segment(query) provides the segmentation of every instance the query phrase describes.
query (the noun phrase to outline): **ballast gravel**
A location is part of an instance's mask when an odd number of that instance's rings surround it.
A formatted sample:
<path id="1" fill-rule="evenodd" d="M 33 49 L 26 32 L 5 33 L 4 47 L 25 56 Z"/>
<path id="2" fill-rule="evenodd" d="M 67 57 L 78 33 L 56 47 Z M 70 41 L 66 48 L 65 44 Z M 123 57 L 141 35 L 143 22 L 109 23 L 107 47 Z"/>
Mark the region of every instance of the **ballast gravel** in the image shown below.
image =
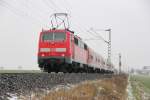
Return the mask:
<path id="1" fill-rule="evenodd" d="M 49 90 L 53 88 L 58 85 L 61 85 L 74 84 L 78 83 L 82 81 L 89 80 L 93 80 L 103 78 L 105 78 L 105 75 L 98 74 L 80 73 L 46 73 L 8 73 L 10 74 L 1 73 L 0 76 L 0 100 L 10 100 L 8 99 L 12 96 L 10 95 L 19 95 L 17 96 L 24 94 L 28 94 L 35 91 L 38 91 L 46 89 Z"/>

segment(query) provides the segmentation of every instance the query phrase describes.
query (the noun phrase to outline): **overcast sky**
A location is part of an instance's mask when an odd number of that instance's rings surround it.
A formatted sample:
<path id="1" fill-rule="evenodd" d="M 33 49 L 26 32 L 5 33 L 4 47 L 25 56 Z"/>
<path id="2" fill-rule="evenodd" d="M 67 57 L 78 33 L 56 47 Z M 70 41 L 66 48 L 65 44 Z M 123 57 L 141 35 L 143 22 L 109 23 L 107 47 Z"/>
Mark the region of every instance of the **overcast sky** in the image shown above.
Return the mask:
<path id="1" fill-rule="evenodd" d="M 14 69 L 21 65 L 25 69 L 34 68 L 32 69 L 37 69 L 37 56 L 38 44 L 39 32 L 43 29 L 41 28 L 46 28 L 50 27 L 50 15 L 56 12 L 66 12 L 70 14 L 71 30 L 75 31 L 75 34 L 77 34 L 83 38 L 93 37 L 94 36 L 86 31 L 92 27 L 95 29 L 105 29 L 112 28 L 112 59 L 113 63 L 117 66 L 118 57 L 118 53 L 122 54 L 123 67 L 125 68 L 129 67 L 140 68 L 143 66 L 150 66 L 150 59 L 149 61 L 150 53 L 150 0 L 0 0 L 0 67 L 4 67 L 6 69 Z M 91 47 L 105 58 L 107 57 L 107 45 L 103 41 L 99 40 L 95 40 L 93 41 L 87 41 L 88 45 Z M 107 32 L 97 31 L 100 35 L 107 39 L 108 34 Z"/>

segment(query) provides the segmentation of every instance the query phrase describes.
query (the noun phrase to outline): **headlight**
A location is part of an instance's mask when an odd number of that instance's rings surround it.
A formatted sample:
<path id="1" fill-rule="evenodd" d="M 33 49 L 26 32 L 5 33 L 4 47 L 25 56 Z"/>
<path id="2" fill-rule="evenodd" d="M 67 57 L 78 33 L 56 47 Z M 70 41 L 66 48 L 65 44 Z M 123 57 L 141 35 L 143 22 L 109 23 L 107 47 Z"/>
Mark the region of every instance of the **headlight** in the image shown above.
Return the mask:
<path id="1" fill-rule="evenodd" d="M 40 52 L 50 52 L 50 48 L 40 48 Z"/>
<path id="2" fill-rule="evenodd" d="M 40 56 L 44 57 L 46 55 L 43 54 Z"/>
<path id="3" fill-rule="evenodd" d="M 56 52 L 66 52 L 66 48 L 56 48 Z"/>

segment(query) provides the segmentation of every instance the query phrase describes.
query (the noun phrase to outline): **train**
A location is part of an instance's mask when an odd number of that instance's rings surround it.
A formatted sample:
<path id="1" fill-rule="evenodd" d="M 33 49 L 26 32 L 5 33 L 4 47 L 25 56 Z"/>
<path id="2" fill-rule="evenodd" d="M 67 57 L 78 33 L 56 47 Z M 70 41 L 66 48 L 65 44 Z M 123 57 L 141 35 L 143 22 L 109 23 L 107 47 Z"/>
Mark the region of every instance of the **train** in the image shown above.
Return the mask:
<path id="1" fill-rule="evenodd" d="M 107 63 L 107 62 L 102 56 L 97 53 L 84 42 L 79 36 L 74 34 L 74 32 L 68 29 L 49 29 L 47 30 L 42 30 L 40 33 L 38 47 L 38 52 L 37 56 L 38 60 L 38 65 L 40 69 L 44 71 L 49 73 L 52 72 L 66 72 L 73 73 L 71 72 L 79 73 L 77 72 L 94 73 L 113 73 L 113 71 L 114 67 L 112 63 Z"/>

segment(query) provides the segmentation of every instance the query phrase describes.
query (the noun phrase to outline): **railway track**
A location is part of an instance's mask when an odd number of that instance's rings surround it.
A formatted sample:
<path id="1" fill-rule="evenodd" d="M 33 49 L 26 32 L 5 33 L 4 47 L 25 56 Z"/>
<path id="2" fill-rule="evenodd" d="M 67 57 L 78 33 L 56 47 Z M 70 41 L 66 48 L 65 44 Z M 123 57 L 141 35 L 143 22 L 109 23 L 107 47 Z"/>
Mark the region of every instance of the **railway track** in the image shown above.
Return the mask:
<path id="1" fill-rule="evenodd" d="M 104 75 L 96 73 L 92 74 L 86 73 L 4 73 L 0 74 L 0 100 L 7 100 L 8 97 L 10 97 L 10 94 L 20 95 L 25 94 L 29 94 L 29 93 L 38 91 L 46 89 L 49 90 L 59 85 L 75 84 L 86 80 L 94 80 L 99 79 L 110 78 L 114 76 L 115 75 Z"/>

